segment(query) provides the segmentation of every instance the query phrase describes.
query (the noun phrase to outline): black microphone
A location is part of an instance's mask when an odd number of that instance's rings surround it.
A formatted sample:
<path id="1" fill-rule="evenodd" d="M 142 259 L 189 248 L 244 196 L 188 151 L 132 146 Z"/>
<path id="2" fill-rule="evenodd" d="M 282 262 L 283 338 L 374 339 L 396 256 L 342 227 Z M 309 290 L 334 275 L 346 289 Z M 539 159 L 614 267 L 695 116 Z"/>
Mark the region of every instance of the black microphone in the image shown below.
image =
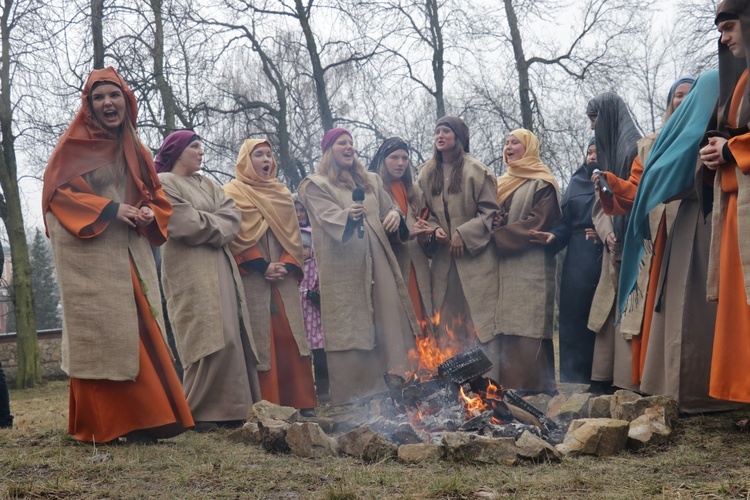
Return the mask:
<path id="1" fill-rule="evenodd" d="M 613 198 L 613 193 L 605 175 L 598 169 L 594 169 L 592 173 L 599 175 L 599 179 L 600 187 L 601 191 L 610 198 Z"/>
<path id="2" fill-rule="evenodd" d="M 358 187 L 353 190 L 352 195 L 352 202 L 359 204 L 363 204 L 365 197 L 364 190 Z M 364 236 L 364 219 L 365 215 L 363 214 L 357 222 L 357 226 L 358 238 L 362 239 Z"/>

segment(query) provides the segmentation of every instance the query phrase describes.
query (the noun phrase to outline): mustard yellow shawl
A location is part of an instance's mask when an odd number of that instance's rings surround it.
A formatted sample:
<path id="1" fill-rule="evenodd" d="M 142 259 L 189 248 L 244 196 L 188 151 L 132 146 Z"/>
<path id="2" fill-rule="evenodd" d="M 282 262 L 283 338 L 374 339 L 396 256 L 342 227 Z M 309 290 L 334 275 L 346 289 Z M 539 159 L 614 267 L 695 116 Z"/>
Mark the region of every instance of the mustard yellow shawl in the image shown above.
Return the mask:
<path id="1" fill-rule="evenodd" d="M 540 179 L 554 186 L 559 201 L 560 196 L 559 187 L 554 176 L 547 166 L 539 158 L 540 141 L 533 133 L 525 129 L 517 129 L 508 134 L 514 136 L 527 148 L 521 159 L 508 162 L 504 152 L 504 160 L 508 168 L 507 173 L 497 179 L 497 201 L 500 206 L 528 179 Z"/>
<path id="2" fill-rule="evenodd" d="M 246 139 L 240 149 L 236 165 L 235 175 L 236 179 L 223 186 L 226 195 L 233 199 L 242 216 L 241 229 L 236 239 L 228 246 L 233 255 L 237 255 L 256 245 L 270 228 L 285 250 L 297 263 L 300 269 L 304 269 L 301 237 L 291 193 L 287 187 L 276 178 L 277 168 L 275 157 L 272 158 L 272 169 L 269 179 L 263 179 L 254 171 L 251 161 L 251 152 L 260 145 L 271 146 L 265 139 Z"/>

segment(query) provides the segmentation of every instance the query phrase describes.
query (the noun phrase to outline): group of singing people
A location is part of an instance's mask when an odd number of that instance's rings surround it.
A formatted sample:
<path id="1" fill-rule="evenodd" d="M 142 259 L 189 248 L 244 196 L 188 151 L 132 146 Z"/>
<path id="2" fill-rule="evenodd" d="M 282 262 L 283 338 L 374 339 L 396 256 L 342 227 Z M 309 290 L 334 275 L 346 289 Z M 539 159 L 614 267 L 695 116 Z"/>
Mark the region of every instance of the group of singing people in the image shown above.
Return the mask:
<path id="1" fill-rule="evenodd" d="M 318 394 L 329 394 L 332 404 L 341 404 L 385 390 L 384 373 L 406 373 L 416 368 L 408 354 L 419 336 L 434 335 L 439 345 L 483 349 L 494 364 L 489 376 L 501 385 L 527 393 L 556 392 L 553 334 L 557 252 L 568 246 L 562 269 L 559 310 L 560 382 L 583 383 L 602 393 L 617 387 L 670 396 L 688 413 L 730 408 L 750 401 L 750 384 L 741 371 L 750 361 L 750 239 L 739 230 L 750 206 L 750 104 L 747 71 L 750 47 L 750 1 L 724 0 L 715 21 L 721 33 L 719 69 L 676 81 L 670 90 L 662 132 L 642 139 L 624 101 L 611 92 L 595 96 L 586 107 L 594 136 L 562 199 L 554 175 L 540 159 L 540 142 L 532 132 L 520 128 L 507 134 L 502 154 L 508 172 L 498 178 L 470 153 L 469 129 L 462 119 L 450 115 L 436 120 L 432 158 L 416 170 L 411 166 L 409 145 L 397 136 L 384 141 L 367 169 L 357 158 L 353 136 L 342 127 L 326 131 L 316 172 L 302 180 L 295 195 L 277 178 L 277 164 L 268 140 L 246 139 L 239 150 L 234 179 L 222 187 L 200 173 L 204 150 L 198 134 L 182 129 L 167 136 L 154 160 L 135 132 L 137 109 L 134 94 L 113 68 L 92 71 L 85 85 L 80 110 L 54 150 L 44 175 L 43 209 L 56 263 L 63 308 L 62 367 L 70 377 L 69 433 L 86 442 L 153 442 L 185 431 L 240 425 L 252 404 L 263 399 L 314 415 Z M 161 284 L 184 376 L 179 380 L 166 341 L 159 279 L 151 247 L 161 247 Z"/>

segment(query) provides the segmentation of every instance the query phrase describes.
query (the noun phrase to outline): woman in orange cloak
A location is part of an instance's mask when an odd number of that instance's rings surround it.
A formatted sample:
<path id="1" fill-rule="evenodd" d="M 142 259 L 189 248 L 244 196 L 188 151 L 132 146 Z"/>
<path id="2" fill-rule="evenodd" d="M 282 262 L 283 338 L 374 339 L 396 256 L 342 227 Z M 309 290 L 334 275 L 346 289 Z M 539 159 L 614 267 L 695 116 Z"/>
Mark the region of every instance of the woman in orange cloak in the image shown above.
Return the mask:
<path id="1" fill-rule="evenodd" d="M 134 94 L 115 70 L 111 67 L 91 72 L 83 91 L 81 108 L 55 148 L 44 174 L 43 211 L 54 254 L 63 308 L 62 369 L 71 376 L 69 433 L 81 441 L 108 442 L 124 437 L 129 442 L 153 442 L 157 439 L 175 436 L 194 424 L 163 336 L 164 330 L 156 271 L 150 245 L 159 246 L 165 242 L 167 226 L 172 210 L 162 191 L 150 154 L 137 137 L 135 129 L 137 107 Z"/>

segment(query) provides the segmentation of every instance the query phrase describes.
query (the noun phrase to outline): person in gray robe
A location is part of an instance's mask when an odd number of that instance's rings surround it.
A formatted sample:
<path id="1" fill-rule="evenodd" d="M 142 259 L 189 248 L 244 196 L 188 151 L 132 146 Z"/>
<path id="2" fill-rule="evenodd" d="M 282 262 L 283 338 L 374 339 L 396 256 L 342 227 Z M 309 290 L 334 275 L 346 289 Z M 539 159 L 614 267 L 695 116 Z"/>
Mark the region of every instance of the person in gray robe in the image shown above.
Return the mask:
<path id="1" fill-rule="evenodd" d="M 162 283 L 180 357 L 185 365 L 183 388 L 198 431 L 206 431 L 218 426 L 235 426 L 244 421 L 251 405 L 261 399 L 256 367 L 257 361 L 253 339 L 248 330 L 249 326 L 244 294 L 238 269 L 228 247 L 240 229 L 241 215 L 234 203 L 215 182 L 199 174 L 203 153 L 199 137 L 191 131 L 183 130 L 172 133 L 165 140 L 155 162 L 164 191 L 174 210 L 168 226 L 168 238 L 162 250 Z"/>

